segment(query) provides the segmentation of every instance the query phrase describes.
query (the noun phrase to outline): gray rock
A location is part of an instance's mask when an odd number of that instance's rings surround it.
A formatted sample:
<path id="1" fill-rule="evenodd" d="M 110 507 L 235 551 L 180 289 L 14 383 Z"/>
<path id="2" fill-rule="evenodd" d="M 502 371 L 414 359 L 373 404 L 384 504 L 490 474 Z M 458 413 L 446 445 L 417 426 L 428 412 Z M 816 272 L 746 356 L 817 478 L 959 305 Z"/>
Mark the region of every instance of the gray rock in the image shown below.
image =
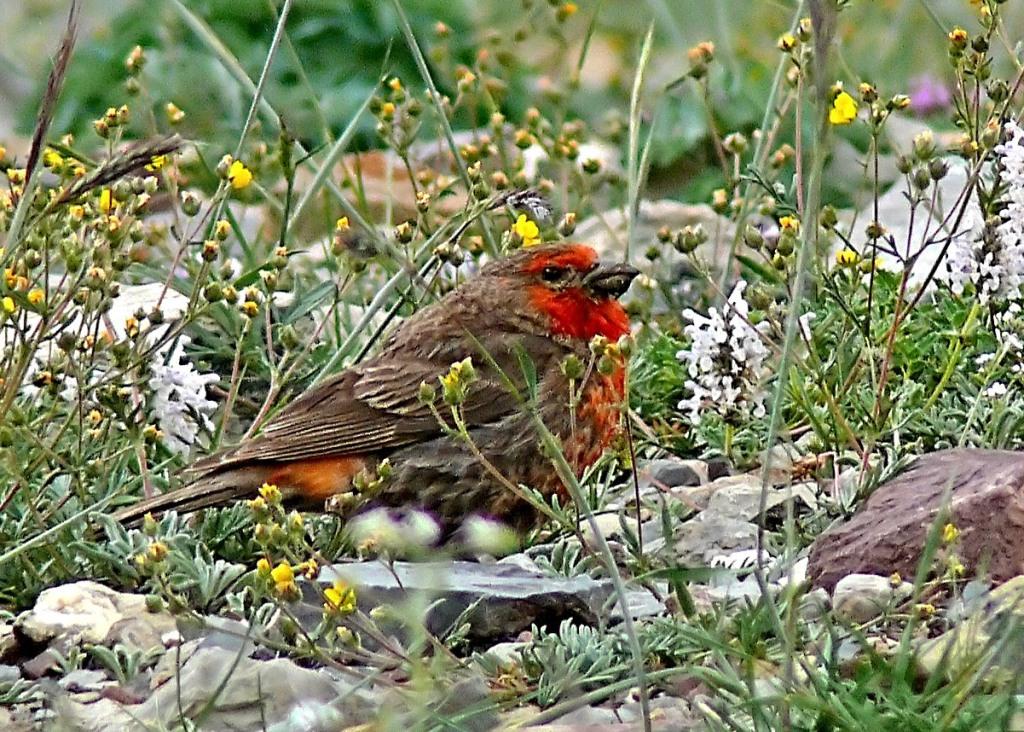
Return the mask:
<path id="1" fill-rule="evenodd" d="M 696 253 L 701 259 L 710 263 L 715 271 L 720 272 L 724 268 L 735 233 L 735 226 L 732 221 L 715 213 L 710 206 L 703 204 L 687 204 L 667 199 L 652 201 L 647 199 L 640 202 L 638 221 L 635 226 L 634 241 L 638 251 L 643 252 L 646 247 L 657 242 L 657 231 L 664 226 L 675 231 L 686 226 L 702 225 L 709 236 L 709 240 L 699 246 Z M 577 240 L 587 242 L 603 256 L 621 256 L 627 236 L 630 218 L 629 212 L 622 207 L 594 215 L 579 223 L 574 235 Z M 684 257 L 669 246 L 659 245 L 663 260 L 670 263 L 683 261 Z M 741 249 L 749 253 L 748 249 L 741 244 Z"/>
<path id="2" fill-rule="evenodd" d="M 951 680 L 964 678 L 968 675 L 982 671 L 985 686 L 1008 686 L 1022 694 L 1024 686 L 1020 671 L 1024 666 L 1024 582 L 1024 576 L 1017 576 L 974 601 L 972 611 L 952 629 L 935 638 L 923 641 L 919 646 L 917 658 L 919 668 L 924 675 L 941 674 Z"/>
<path id="3" fill-rule="evenodd" d="M 0 664 L 0 684 L 12 684 L 21 678 L 21 671 L 18 666 L 4 664 Z"/>
<path id="4" fill-rule="evenodd" d="M 830 599 L 827 592 L 822 588 L 814 588 L 801 597 L 799 603 L 798 612 L 801 619 L 808 622 L 818 620 L 824 616 L 830 607 Z"/>
<path id="5" fill-rule="evenodd" d="M 177 680 L 164 683 L 143 703 L 125 707 L 106 698 L 88 705 L 66 700 L 56 707 L 64 720 L 84 732 L 112 730 L 142 730 L 145 726 L 172 729 L 179 721 L 179 704 L 184 717 L 194 721 L 229 674 L 222 690 L 201 722 L 201 728 L 229 732 L 254 732 L 267 729 L 331 730 L 365 723 L 376 718 L 381 695 L 369 685 L 361 686 L 323 671 L 302 668 L 285 659 L 262 662 L 244 658 L 221 647 L 197 650 L 183 665 Z"/>
<path id="6" fill-rule="evenodd" d="M 14 630 L 14 625 L 7 623 L 0 623 L 0 662 L 11 660 L 17 655 L 18 643 Z"/>
<path id="7" fill-rule="evenodd" d="M 670 458 L 662 458 L 651 461 L 641 472 L 648 471 L 652 481 L 669 488 L 680 486 L 691 486 L 700 485 L 708 482 L 708 465 L 701 460 L 686 460 Z"/>
<path id="8" fill-rule="evenodd" d="M 693 566 L 708 566 L 714 557 L 734 551 L 753 548 L 756 543 L 757 527 L 749 522 L 705 512 L 693 519 L 682 524 L 677 528 L 675 549 L 677 557 L 682 564 Z"/>
<path id="9" fill-rule="evenodd" d="M 78 692 L 95 691 L 112 683 L 104 671 L 83 669 L 76 669 L 59 679 L 58 683 L 60 687 L 69 692 Z"/>
<path id="10" fill-rule="evenodd" d="M 174 618 L 166 613 L 151 613 L 146 610 L 145 596 L 118 592 L 92 581 L 81 581 L 47 589 L 40 594 L 33 608 L 21 614 L 15 622 L 16 631 L 36 643 L 45 643 L 61 651 L 78 643 L 111 644 L 119 642 L 136 646 L 143 650 L 161 645 L 160 635 L 175 628 Z"/>
<path id="11" fill-rule="evenodd" d="M 589 728 L 593 725 L 622 725 L 620 720 L 612 709 L 590 706 L 586 706 L 570 712 L 557 718 L 550 723 L 552 727 L 572 727 L 579 729 Z"/>
<path id="12" fill-rule="evenodd" d="M 704 511 L 707 507 L 713 494 L 717 490 L 716 486 L 716 482 L 695 486 L 682 486 L 672 489 L 669 494 L 673 498 L 681 501 L 684 505 L 697 512 Z"/>
<path id="13" fill-rule="evenodd" d="M 356 588 L 359 606 L 365 611 L 384 605 L 398 608 L 411 602 L 420 607 L 429 607 L 422 621 L 431 633 L 442 635 L 449 631 L 463 613 L 473 607 L 464 620 L 470 624 L 469 638 L 478 643 L 509 638 L 534 624 L 556 627 L 561 620 L 568 618 L 587 623 L 595 623 L 599 609 L 611 593 L 611 583 L 584 576 L 564 578 L 526 570 L 512 563 L 481 564 L 461 561 L 441 561 L 417 563 L 395 562 L 390 568 L 379 560 L 323 567 L 317 582 L 326 587 L 340 578 Z M 303 604 L 296 608 L 296 616 L 304 622 L 317 623 L 322 615 L 321 593 L 306 585 Z M 401 636 L 403 628 L 385 623 L 386 631 Z"/>
<path id="14" fill-rule="evenodd" d="M 710 497 L 705 511 L 721 517 L 749 521 L 758 518 L 762 489 L 760 475 L 751 473 L 723 478 L 711 484 L 714 491 Z M 787 489 L 768 488 L 766 508 L 770 510 L 785 503 L 791 490 L 794 499 L 809 507 L 815 507 L 817 502 L 813 492 L 805 485 L 799 484 Z"/>
<path id="15" fill-rule="evenodd" d="M 219 647 L 230 651 L 237 652 L 245 646 L 243 654 L 247 656 L 252 654 L 256 647 L 255 643 L 249 639 L 248 625 L 240 621 L 220 616 L 205 616 L 201 622 L 183 619 L 179 624 L 179 632 L 186 641 L 200 639 L 202 648 Z"/>
<path id="16" fill-rule="evenodd" d="M 867 574 L 851 574 L 838 581 L 832 595 L 832 604 L 835 615 L 844 620 L 858 624 L 866 623 L 909 598 L 913 592 L 913 584 L 902 582 L 894 586 L 889 577 Z"/>
<path id="17" fill-rule="evenodd" d="M 492 646 L 481 655 L 486 656 L 496 664 L 502 667 L 509 667 L 517 665 L 521 661 L 520 652 L 528 646 L 526 642 L 511 641 L 496 644 Z"/>
<path id="18" fill-rule="evenodd" d="M 935 207 L 917 207 L 914 218 L 910 217 L 911 207 L 907 204 L 905 183 L 900 179 L 878 198 L 878 218 L 890 234 L 904 248 L 909 241 L 912 253 L 921 248 L 925 236 L 934 237 L 941 231 L 941 238 L 954 234 L 964 234 L 974 222 L 983 218 L 975 197 L 969 201 L 967 214 L 956 232 L 948 231 L 952 221 L 944 221 L 967 183 L 969 175 L 968 167 L 960 157 L 945 157 L 950 166 L 947 175 L 941 180 L 933 184 L 937 198 Z M 908 280 L 908 285 L 912 290 L 919 287 L 943 250 L 943 246 L 932 244 L 916 260 Z M 851 232 L 850 242 L 860 251 L 870 248 L 865 226 L 859 224 Z M 856 213 L 850 212 L 843 214 L 843 220 L 870 221 L 873 217 L 873 211 Z M 896 257 L 882 257 L 882 268 L 895 271 L 900 265 Z M 837 238 L 833 246 L 836 251 L 845 245 Z"/>

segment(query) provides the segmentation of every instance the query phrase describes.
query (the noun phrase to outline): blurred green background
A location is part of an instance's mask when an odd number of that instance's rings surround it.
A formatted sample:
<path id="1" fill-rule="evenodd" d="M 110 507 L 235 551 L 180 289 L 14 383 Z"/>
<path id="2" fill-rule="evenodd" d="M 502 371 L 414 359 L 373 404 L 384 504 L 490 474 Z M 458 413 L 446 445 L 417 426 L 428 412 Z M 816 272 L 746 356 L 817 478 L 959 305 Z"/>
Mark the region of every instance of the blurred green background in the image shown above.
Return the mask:
<path id="1" fill-rule="evenodd" d="M 550 24 L 551 9 L 545 0 L 405 0 L 404 6 L 422 44 L 431 55 L 441 90 L 455 94 L 452 70 L 457 63 L 473 67 L 482 48 L 496 61 L 505 84 L 500 102 L 509 120 L 517 120 L 529 105 L 543 102 L 545 89 L 569 93 L 569 112 L 589 121 L 597 131 L 610 110 L 624 113 L 641 40 L 649 22 L 655 21 L 656 47 L 651 62 L 646 109 L 658 111 L 652 156 L 652 181 L 662 194 L 693 198 L 704 196 L 716 182 L 712 169 L 706 112 L 693 85 L 682 85 L 670 92 L 657 91 L 687 71 L 686 49 L 698 42 L 712 39 L 718 51 L 711 86 L 719 130 L 749 132 L 760 124 L 778 57 L 774 42 L 796 15 L 797 3 L 765 0 L 578 0 L 578 10 L 565 24 Z M 172 100 L 188 113 L 181 132 L 194 139 L 227 146 L 236 139 L 250 99 L 186 20 L 182 5 L 204 21 L 253 79 L 258 77 L 272 36 L 280 0 L 179 0 L 83 0 L 80 39 L 53 131 L 88 134 L 92 120 L 108 107 L 126 102 L 123 60 L 136 43 L 148 51 L 143 95 L 133 103 L 133 111 L 151 99 L 155 119 L 158 100 Z M 296 0 L 287 25 L 288 36 L 276 59 L 266 97 L 295 133 L 313 148 L 343 129 L 382 74 L 397 75 L 418 89 L 422 84 L 398 28 L 394 6 L 383 0 Z M 870 79 L 885 95 L 899 92 L 941 96 L 950 79 L 944 34 L 956 23 L 974 27 L 969 0 L 854 0 L 841 16 L 838 75 L 849 83 Z M 0 31 L 0 138 L 16 153 L 31 129 L 47 71 L 68 7 L 67 0 L 18 0 L 5 2 Z M 569 85 L 591 22 L 595 30 L 577 89 Z M 940 105 L 920 107 L 930 123 L 941 128 L 949 117 Z M 378 145 L 368 116 L 354 145 L 363 148 Z M 438 36 L 435 27 L 440 20 L 452 31 L 446 39 Z"/>

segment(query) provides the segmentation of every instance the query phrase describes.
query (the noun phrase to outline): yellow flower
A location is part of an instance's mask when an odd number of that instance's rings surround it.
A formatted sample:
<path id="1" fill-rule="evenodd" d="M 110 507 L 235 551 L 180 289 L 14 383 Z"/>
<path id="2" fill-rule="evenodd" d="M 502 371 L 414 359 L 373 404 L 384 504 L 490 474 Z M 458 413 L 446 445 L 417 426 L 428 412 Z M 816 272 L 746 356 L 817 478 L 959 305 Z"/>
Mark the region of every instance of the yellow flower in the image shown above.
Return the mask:
<path id="1" fill-rule="evenodd" d="M 69 206 L 69 213 L 72 218 L 77 221 L 82 221 L 84 217 L 85 213 L 84 206 L 78 204 Z"/>
<path id="2" fill-rule="evenodd" d="M 214 229 L 214 234 L 216 238 L 222 241 L 226 240 L 231 230 L 230 223 L 226 220 L 221 219 L 216 222 Z"/>
<path id="3" fill-rule="evenodd" d="M 154 541 L 149 546 L 147 552 L 149 559 L 155 562 L 159 562 L 166 558 L 169 552 L 167 545 L 161 541 Z"/>
<path id="4" fill-rule="evenodd" d="M 245 316 L 252 318 L 258 314 L 259 310 L 259 303 L 252 301 L 246 301 L 241 304 L 240 309 Z"/>
<path id="5" fill-rule="evenodd" d="M 575 14 L 578 10 L 578 5 L 573 2 L 567 2 L 562 5 L 560 9 L 562 14 L 566 17 L 570 17 Z"/>
<path id="6" fill-rule="evenodd" d="M 169 160 L 168 155 L 162 154 L 163 155 L 158 155 L 151 158 L 151 162 L 145 166 L 145 169 L 150 172 L 154 172 L 163 168 Z"/>
<path id="7" fill-rule="evenodd" d="M 953 555 L 947 559 L 947 567 L 949 575 L 954 578 L 963 577 L 966 572 L 966 568 L 957 556 Z"/>
<path id="8" fill-rule="evenodd" d="M 241 190 L 249 186 L 253 179 L 252 173 L 240 160 L 235 160 L 230 164 L 227 174 L 227 179 L 231 186 L 235 190 Z"/>
<path id="9" fill-rule="evenodd" d="M 782 230 L 795 234 L 799 232 L 800 226 L 800 222 L 797 217 L 787 215 L 780 218 L 779 223 Z"/>
<path id="10" fill-rule="evenodd" d="M 39 288 L 33 288 L 27 295 L 28 302 L 34 306 L 38 305 L 45 299 L 45 294 L 43 290 Z"/>
<path id="11" fill-rule="evenodd" d="M 915 611 L 921 618 L 927 618 L 935 614 L 936 609 L 934 605 L 930 603 L 919 603 L 914 606 Z"/>
<path id="12" fill-rule="evenodd" d="M 271 504 L 280 503 L 282 496 L 280 490 L 275 484 L 267 483 L 263 483 L 259 489 L 259 494 L 266 502 Z"/>
<path id="13" fill-rule="evenodd" d="M 324 590 L 324 609 L 326 613 L 350 614 L 356 610 L 356 594 L 354 589 L 345 582 L 341 580 L 336 580 L 331 587 Z"/>
<path id="14" fill-rule="evenodd" d="M 102 422 L 103 417 L 101 412 L 97 409 L 93 409 L 87 414 L 87 419 L 95 426 Z"/>
<path id="15" fill-rule="evenodd" d="M 269 561 L 265 557 L 261 557 L 258 561 L 256 566 L 256 570 L 259 575 L 263 577 L 269 577 L 272 573 L 272 568 Z"/>
<path id="16" fill-rule="evenodd" d="M 271 579 L 278 585 L 293 583 L 295 578 L 293 569 L 288 561 L 283 560 L 270 572 Z"/>
<path id="17" fill-rule="evenodd" d="M 338 218 L 335 225 L 335 230 L 342 232 L 348 231 L 350 228 L 350 224 L 349 220 L 347 216 L 343 216 Z"/>
<path id="18" fill-rule="evenodd" d="M 99 207 L 102 213 L 108 215 L 112 213 L 116 208 L 117 204 L 113 197 L 112 190 L 109 188 L 104 188 L 101 192 L 100 196 Z"/>
<path id="19" fill-rule="evenodd" d="M 892 587 L 899 587 L 903 582 L 901 574 L 897 570 L 891 574 L 889 578 L 889 582 Z"/>
<path id="20" fill-rule="evenodd" d="M 960 535 L 960 530 L 952 523 L 948 523 L 943 527 L 942 537 L 943 543 L 949 544 L 955 541 Z"/>
<path id="21" fill-rule="evenodd" d="M 787 53 L 793 50 L 797 44 L 797 39 L 792 33 L 785 33 L 778 39 L 777 46 L 780 50 Z"/>
<path id="22" fill-rule="evenodd" d="M 56 151 L 51 148 L 47 148 L 43 155 L 43 163 L 44 167 L 51 169 L 60 167 L 63 163 L 63 157 Z"/>
<path id="23" fill-rule="evenodd" d="M 540 243 L 539 229 L 536 223 L 528 219 L 525 214 L 520 214 L 513 226 L 512 230 L 522 241 L 522 247 L 531 247 Z"/>
<path id="24" fill-rule="evenodd" d="M 16 309 L 16 305 L 14 300 L 9 296 L 5 296 L 0 302 L 2 306 L 3 311 L 8 314 L 14 313 Z"/>
<path id="25" fill-rule="evenodd" d="M 829 122 L 834 125 L 845 125 L 850 123 L 856 118 L 858 110 L 858 103 L 849 93 L 842 91 L 835 97 L 829 112 Z"/>
<path id="26" fill-rule="evenodd" d="M 857 252 L 849 248 L 843 248 L 836 253 L 836 261 L 839 266 L 854 266 L 859 260 L 859 256 Z"/>

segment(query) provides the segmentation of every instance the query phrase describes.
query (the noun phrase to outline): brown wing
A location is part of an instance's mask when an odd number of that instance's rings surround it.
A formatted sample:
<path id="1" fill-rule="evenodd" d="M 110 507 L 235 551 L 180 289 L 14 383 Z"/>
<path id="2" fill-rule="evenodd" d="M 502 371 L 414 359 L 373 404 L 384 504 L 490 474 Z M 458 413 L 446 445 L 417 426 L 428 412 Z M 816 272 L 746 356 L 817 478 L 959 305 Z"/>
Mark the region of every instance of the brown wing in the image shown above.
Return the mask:
<path id="1" fill-rule="evenodd" d="M 267 424 L 259 435 L 235 447 L 193 464 L 188 471 L 205 472 L 252 461 L 285 461 L 332 455 L 357 455 L 389 450 L 440 435 L 442 429 L 433 413 L 419 399 L 420 384 L 425 381 L 437 385 L 437 377 L 446 372 L 447 366 L 399 361 L 389 359 L 354 367 L 322 383 L 290 404 Z M 496 420 L 518 408 L 519 403 L 505 382 L 478 369 L 480 376 L 470 387 L 463 410 L 467 424 L 477 425 Z M 440 412 L 445 417 L 448 410 L 441 405 Z"/>

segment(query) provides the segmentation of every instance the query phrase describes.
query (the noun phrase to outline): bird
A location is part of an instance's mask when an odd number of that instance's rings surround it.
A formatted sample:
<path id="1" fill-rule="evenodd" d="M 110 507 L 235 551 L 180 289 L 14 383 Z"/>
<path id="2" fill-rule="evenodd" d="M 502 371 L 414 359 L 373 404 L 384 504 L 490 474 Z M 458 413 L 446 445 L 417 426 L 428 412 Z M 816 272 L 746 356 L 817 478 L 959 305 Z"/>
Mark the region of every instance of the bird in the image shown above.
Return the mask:
<path id="1" fill-rule="evenodd" d="M 321 511 L 328 499 L 347 496 L 354 515 L 372 508 L 427 511 L 448 536 L 471 515 L 497 520 L 521 534 L 543 524 L 543 515 L 508 484 L 531 486 L 549 499 L 556 494 L 566 506 L 569 494 L 542 447 L 533 417 L 523 404 L 533 395 L 536 414 L 559 441 L 567 461 L 579 476 L 621 435 L 627 364 L 622 356 L 596 369 L 593 342 L 615 343 L 630 333 L 630 319 L 619 300 L 639 272 L 628 263 L 602 261 L 592 246 L 562 241 L 521 249 L 482 266 L 477 274 L 393 328 L 377 354 L 326 379 L 285 406 L 255 435 L 196 462 L 185 471 L 188 482 L 178 489 L 137 502 L 115 514 L 122 523 L 137 526 L 147 514 L 172 510 L 187 513 L 251 498 L 264 483 L 277 486 L 286 505 Z M 424 398 L 454 366 L 468 360 L 474 375 L 458 408 L 473 447 L 453 433 L 449 408 Z M 582 375 L 565 366 L 573 362 L 584 367 Z M 358 495 L 370 483 L 374 489 Z"/>

